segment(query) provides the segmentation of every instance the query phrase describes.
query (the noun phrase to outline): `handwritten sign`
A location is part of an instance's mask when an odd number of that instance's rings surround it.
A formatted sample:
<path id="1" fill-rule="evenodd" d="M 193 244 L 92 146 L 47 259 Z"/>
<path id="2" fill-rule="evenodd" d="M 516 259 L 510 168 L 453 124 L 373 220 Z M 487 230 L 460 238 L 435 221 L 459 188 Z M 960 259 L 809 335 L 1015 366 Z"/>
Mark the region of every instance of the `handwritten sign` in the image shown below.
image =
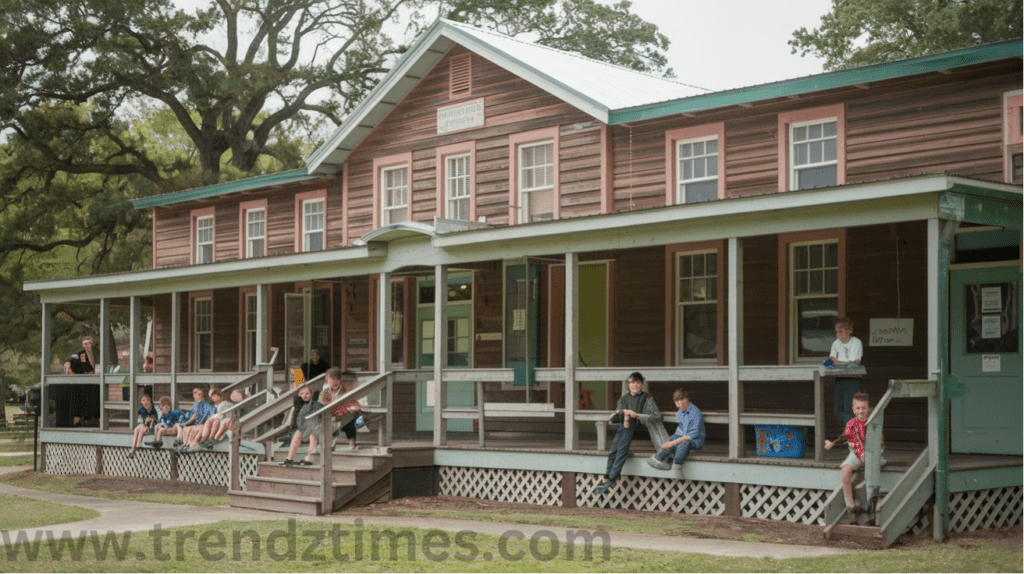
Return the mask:
<path id="1" fill-rule="evenodd" d="M 869 331 L 869 345 L 873 347 L 896 346 L 913 346 L 913 319 L 882 318 L 876 319 L 872 318 L 870 322 Z"/>
<path id="2" fill-rule="evenodd" d="M 484 126 L 484 99 L 480 98 L 469 102 L 437 108 L 437 135 Z"/>

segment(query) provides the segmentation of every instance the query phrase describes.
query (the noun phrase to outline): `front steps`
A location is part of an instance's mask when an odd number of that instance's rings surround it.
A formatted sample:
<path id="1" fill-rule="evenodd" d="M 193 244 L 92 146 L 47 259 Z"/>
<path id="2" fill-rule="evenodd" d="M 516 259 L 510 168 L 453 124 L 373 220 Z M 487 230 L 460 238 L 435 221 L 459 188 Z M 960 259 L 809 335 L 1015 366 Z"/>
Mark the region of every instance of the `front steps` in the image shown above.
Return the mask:
<path id="1" fill-rule="evenodd" d="M 247 478 L 244 490 L 228 492 L 231 506 L 263 510 L 311 515 L 327 514 L 348 506 L 363 505 L 387 498 L 390 494 L 391 454 L 388 448 L 368 447 L 349 451 L 347 446 L 339 446 L 332 455 L 332 472 L 333 504 L 331 509 L 324 509 L 321 494 L 321 479 L 320 454 L 314 454 L 310 459 L 315 463 L 311 466 L 282 466 L 278 463 L 285 458 L 287 450 L 275 449 L 275 462 L 260 462 L 256 476 Z M 300 461 L 305 455 L 305 446 L 295 456 Z"/>

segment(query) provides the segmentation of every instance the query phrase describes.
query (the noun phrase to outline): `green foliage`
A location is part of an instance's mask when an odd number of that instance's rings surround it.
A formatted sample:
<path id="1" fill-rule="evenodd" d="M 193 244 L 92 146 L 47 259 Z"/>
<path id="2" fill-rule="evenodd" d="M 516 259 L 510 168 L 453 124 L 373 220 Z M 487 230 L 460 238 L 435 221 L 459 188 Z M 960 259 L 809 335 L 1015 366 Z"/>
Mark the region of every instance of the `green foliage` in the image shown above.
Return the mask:
<path id="1" fill-rule="evenodd" d="M 800 27 L 789 42 L 794 53 L 811 54 L 825 59 L 825 69 L 833 70 L 891 61 L 1020 37 L 1022 33 L 1022 0 L 833 0 L 832 10 L 821 18 L 821 26 L 810 31 Z"/>

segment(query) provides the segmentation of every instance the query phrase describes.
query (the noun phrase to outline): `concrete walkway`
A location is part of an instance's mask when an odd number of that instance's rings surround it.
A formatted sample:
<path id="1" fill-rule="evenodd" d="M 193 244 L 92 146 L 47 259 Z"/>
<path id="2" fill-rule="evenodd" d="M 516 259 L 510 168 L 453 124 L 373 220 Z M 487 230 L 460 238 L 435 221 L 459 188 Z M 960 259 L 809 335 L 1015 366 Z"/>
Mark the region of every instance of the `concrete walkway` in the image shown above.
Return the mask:
<path id="1" fill-rule="evenodd" d="M 298 521 L 349 524 L 392 529 L 417 528 L 513 537 L 526 541 L 534 539 L 545 541 L 557 537 L 562 544 L 572 534 L 562 527 L 434 518 L 391 517 L 336 515 L 314 517 L 227 507 L 189 506 L 114 500 L 92 497 L 34 491 L 0 483 L 0 493 L 90 508 L 100 512 L 101 516 L 90 520 L 8 532 L 6 538 L 0 538 L 0 546 L 19 539 L 36 540 L 37 535 L 47 540 L 47 533 L 54 538 L 76 538 L 93 532 L 106 533 L 146 532 L 154 530 L 208 524 L 223 520 L 283 520 L 294 519 Z M 611 546 L 657 551 L 670 551 L 734 557 L 769 557 L 778 559 L 828 556 L 849 553 L 850 550 L 824 547 L 776 544 L 615 532 L 607 534 Z M 27 469 L 27 467 L 0 468 L 0 474 Z"/>

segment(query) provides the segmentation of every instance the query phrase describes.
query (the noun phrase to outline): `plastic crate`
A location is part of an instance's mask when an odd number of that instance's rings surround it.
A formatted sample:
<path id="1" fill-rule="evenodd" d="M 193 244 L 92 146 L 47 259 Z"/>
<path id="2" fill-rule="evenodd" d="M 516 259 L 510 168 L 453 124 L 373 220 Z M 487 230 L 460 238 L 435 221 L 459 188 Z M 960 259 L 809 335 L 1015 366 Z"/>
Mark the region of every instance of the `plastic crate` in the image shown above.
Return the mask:
<path id="1" fill-rule="evenodd" d="M 796 427 L 785 425 L 755 425 L 755 439 L 758 456 L 781 458 L 803 458 L 805 454 L 806 440 L 803 430 Z"/>

